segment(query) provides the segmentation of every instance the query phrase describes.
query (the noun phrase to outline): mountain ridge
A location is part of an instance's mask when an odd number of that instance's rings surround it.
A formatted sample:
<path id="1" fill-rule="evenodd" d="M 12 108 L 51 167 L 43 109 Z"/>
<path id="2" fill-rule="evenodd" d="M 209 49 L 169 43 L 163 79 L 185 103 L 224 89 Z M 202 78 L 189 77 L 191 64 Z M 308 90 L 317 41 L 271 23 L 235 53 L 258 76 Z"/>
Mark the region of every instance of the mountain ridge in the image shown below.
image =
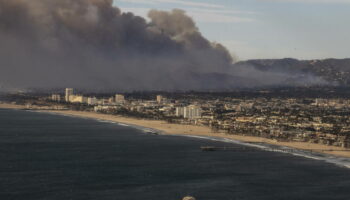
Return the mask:
<path id="1" fill-rule="evenodd" d="M 338 59 L 332 58 L 324 59 L 304 60 L 300 60 L 292 58 L 285 58 L 281 59 L 255 59 L 243 61 L 238 62 L 233 65 L 236 67 L 252 67 L 257 70 L 263 72 L 285 73 L 294 74 L 309 74 L 323 79 L 333 84 L 336 84 L 340 86 L 350 86 L 350 58 Z"/>

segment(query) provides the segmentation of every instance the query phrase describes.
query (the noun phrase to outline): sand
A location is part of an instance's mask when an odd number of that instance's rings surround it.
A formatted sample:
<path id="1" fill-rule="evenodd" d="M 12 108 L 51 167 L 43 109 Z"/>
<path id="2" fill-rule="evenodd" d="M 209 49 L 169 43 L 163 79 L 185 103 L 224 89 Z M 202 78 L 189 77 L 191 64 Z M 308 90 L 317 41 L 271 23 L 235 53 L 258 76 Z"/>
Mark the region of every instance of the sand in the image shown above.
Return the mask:
<path id="1" fill-rule="evenodd" d="M 1 108 L 4 109 L 25 109 L 26 107 L 22 105 L 9 104 L 1 103 L 0 104 L 0 110 Z"/>
<path id="2" fill-rule="evenodd" d="M 48 112 L 58 114 L 89 118 L 112 121 L 126 124 L 140 126 L 153 129 L 156 129 L 160 131 L 164 134 L 179 135 L 188 135 L 199 136 L 214 137 L 231 139 L 240 141 L 245 142 L 258 142 L 282 146 L 292 147 L 293 148 L 305 150 L 316 150 L 316 152 L 338 156 L 343 157 L 350 157 L 350 151 L 343 151 L 346 150 L 350 150 L 345 148 L 324 145 L 304 142 L 280 142 L 273 140 L 259 137 L 236 135 L 230 135 L 222 133 L 213 132 L 209 127 L 191 125 L 171 124 L 164 121 L 154 120 L 150 120 L 138 119 L 126 117 L 104 114 L 97 113 L 93 112 L 73 111 L 58 111 L 54 110 L 50 111 L 45 110 L 44 112 Z M 0 104 L 0 108 L 17 109 L 25 108 L 23 106 L 18 106 L 10 104 Z"/>

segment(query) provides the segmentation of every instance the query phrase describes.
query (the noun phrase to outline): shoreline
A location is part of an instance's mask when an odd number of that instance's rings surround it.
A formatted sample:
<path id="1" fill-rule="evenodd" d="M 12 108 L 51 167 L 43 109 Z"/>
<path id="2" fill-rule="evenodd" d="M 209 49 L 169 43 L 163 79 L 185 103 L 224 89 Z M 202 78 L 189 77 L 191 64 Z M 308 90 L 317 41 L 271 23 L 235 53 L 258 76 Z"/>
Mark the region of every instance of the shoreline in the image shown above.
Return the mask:
<path id="1" fill-rule="evenodd" d="M 329 155 L 341 157 L 350 158 L 350 151 L 343 151 L 348 149 L 334 146 L 330 146 L 305 142 L 280 142 L 265 138 L 260 137 L 237 135 L 232 135 L 221 133 L 214 132 L 208 127 L 191 125 L 175 124 L 170 124 L 164 121 L 156 120 L 151 120 L 139 119 L 127 117 L 91 112 L 84 111 L 58 110 L 31 110 L 33 111 L 78 117 L 89 118 L 91 119 L 102 120 L 124 124 L 131 126 L 135 126 L 135 128 L 141 128 L 144 130 L 148 130 L 156 132 L 160 134 L 167 135 L 187 136 L 200 137 L 205 137 L 225 139 L 232 140 L 245 143 L 262 143 L 270 145 L 274 145 L 282 147 L 287 147 L 292 148 L 297 150 L 313 152 L 320 153 L 325 155 Z M 16 105 L 8 104 L 0 104 L 0 108 L 7 109 L 25 109 L 25 106 Z"/>

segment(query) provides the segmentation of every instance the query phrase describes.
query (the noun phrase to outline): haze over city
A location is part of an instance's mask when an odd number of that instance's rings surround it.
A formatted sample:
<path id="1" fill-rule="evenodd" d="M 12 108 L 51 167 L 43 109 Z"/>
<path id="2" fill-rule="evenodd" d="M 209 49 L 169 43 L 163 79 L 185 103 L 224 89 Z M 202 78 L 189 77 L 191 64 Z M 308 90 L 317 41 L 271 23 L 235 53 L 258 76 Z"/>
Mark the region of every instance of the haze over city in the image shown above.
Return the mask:
<path id="1" fill-rule="evenodd" d="M 138 0 L 128 1 L 96 0 L 16 0 L 12 1 L 0 0 L 0 7 L 0 63 L 1 67 L 0 84 L 0 91 L 23 90 L 36 88 L 45 89 L 72 87 L 95 91 L 118 90 L 123 91 L 146 90 L 186 91 L 191 90 L 229 90 L 239 88 L 328 85 L 338 85 L 344 82 L 342 77 L 330 77 L 310 67 L 305 71 L 304 64 L 297 61 L 277 63 L 279 68 L 267 66 L 268 70 L 260 67 L 261 63 L 236 63 L 241 58 L 277 57 L 320 58 L 345 56 L 349 46 L 343 39 L 348 32 L 347 26 L 341 26 L 348 15 L 342 10 L 349 5 L 346 1 L 328 2 L 315 1 L 306 3 L 287 1 L 231 1 L 142 1 Z M 330 12 L 319 19 L 314 12 L 320 13 L 325 7 Z M 256 54 L 252 50 L 248 55 L 246 49 L 255 48 L 261 53 Z M 341 29 L 335 29 L 327 25 L 332 22 Z M 239 45 L 247 42 L 254 44 L 249 46 Z M 284 13 L 288 11 L 288 18 L 283 19 Z M 306 13 L 305 8 L 311 8 L 310 12 Z M 326 17 L 331 16 L 338 20 L 332 20 Z M 315 54 L 316 49 L 324 52 Z M 326 38 L 334 38 L 331 43 Z"/>

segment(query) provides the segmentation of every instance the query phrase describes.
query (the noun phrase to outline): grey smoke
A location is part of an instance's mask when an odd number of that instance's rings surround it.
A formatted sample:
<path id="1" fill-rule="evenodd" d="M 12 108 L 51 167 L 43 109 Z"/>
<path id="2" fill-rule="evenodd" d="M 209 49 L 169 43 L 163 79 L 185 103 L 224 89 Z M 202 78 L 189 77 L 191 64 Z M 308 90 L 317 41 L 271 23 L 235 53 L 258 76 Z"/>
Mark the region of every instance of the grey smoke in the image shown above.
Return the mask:
<path id="1" fill-rule="evenodd" d="M 310 73 L 296 72 L 292 72 L 285 70 L 279 70 L 275 71 L 273 70 L 267 71 L 257 70 L 254 66 L 247 63 L 243 65 L 239 64 L 235 65 L 230 69 L 232 73 L 238 74 L 242 77 L 246 77 L 252 80 L 253 84 L 247 85 L 247 87 L 255 87 L 259 86 L 266 87 L 297 86 L 297 87 L 317 85 L 332 85 L 322 77 L 316 76 Z"/>
<path id="2" fill-rule="evenodd" d="M 253 86 L 261 83 L 254 77 L 246 73 L 251 69 L 236 69 L 233 65 L 233 60 L 227 49 L 221 44 L 210 42 L 201 34 L 192 18 L 188 17 L 184 11 L 176 9 L 170 12 L 153 10 L 149 12 L 150 22 L 131 13 L 124 13 L 118 8 L 113 6 L 113 0 L 0 0 L 0 85 L 25 88 L 30 87 L 48 88 L 57 87 L 76 87 L 88 89 L 141 90 L 171 90 L 226 89 L 243 86 Z"/>

